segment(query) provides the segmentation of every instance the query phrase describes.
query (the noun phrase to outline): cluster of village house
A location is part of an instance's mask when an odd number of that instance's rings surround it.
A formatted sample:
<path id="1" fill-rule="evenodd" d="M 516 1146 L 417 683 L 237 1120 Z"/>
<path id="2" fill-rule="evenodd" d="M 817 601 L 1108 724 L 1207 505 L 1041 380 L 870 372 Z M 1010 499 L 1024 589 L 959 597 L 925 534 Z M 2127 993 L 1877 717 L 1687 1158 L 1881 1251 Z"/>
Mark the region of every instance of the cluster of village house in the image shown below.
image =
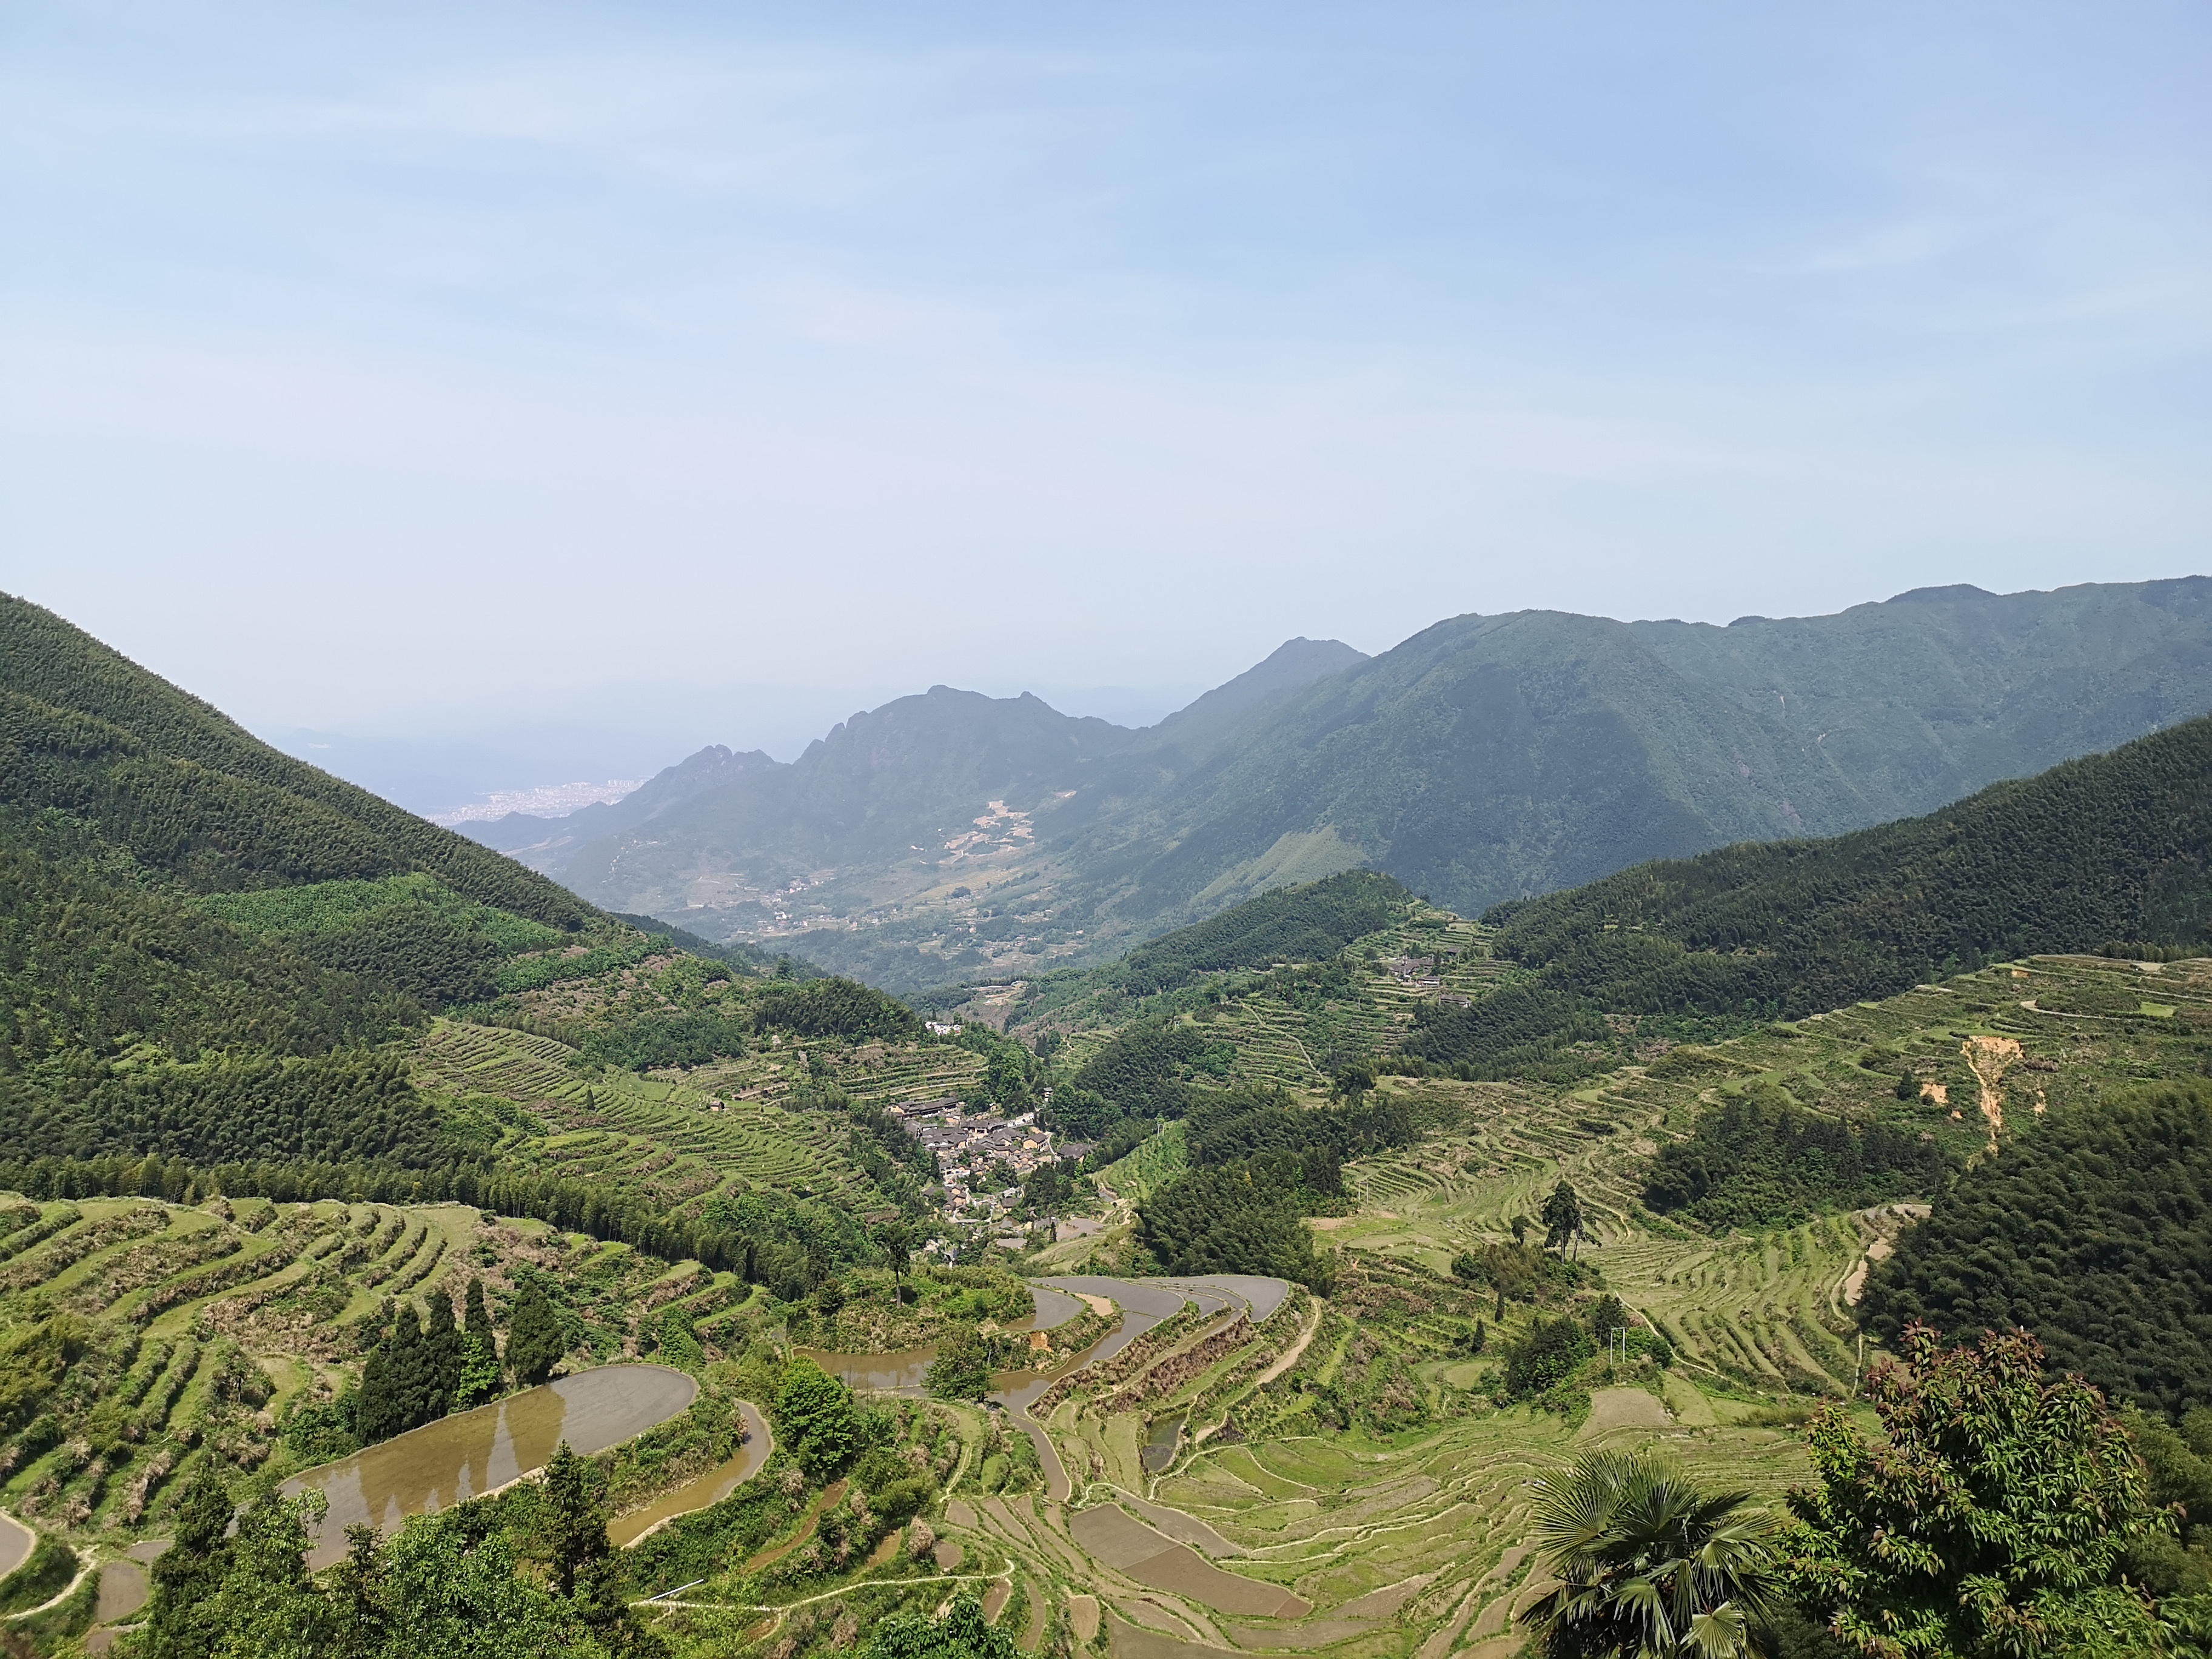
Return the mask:
<path id="1" fill-rule="evenodd" d="M 944 1098 L 893 1105 L 887 1109 L 909 1133 L 936 1155 L 949 1218 L 985 1220 L 1018 1206 L 1020 1181 L 1042 1164 L 1081 1154 L 1088 1148 L 1066 1142 L 1055 1147 L 1053 1132 L 1037 1126 L 1034 1110 L 1009 1118 L 993 1111 L 969 1113 L 959 1099 Z M 1017 1183 L 986 1192 L 975 1189 L 994 1165 L 1003 1165 Z"/>

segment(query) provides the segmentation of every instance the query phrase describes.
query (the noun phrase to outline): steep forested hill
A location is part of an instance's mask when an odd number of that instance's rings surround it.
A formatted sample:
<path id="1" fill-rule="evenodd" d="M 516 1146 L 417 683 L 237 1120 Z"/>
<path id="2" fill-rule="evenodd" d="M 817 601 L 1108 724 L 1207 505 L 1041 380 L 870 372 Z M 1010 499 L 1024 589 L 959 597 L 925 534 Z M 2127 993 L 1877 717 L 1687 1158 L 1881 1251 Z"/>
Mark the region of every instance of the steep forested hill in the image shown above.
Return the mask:
<path id="1" fill-rule="evenodd" d="M 2060 1113 L 2002 1152 L 1971 1168 L 1930 1218 L 1908 1231 L 1869 1281 L 1862 1312 L 1870 1331 L 1893 1343 L 1906 1322 L 1923 1319 L 1953 1334 L 2026 1326 L 2045 1344 L 2053 1369 L 2081 1372 L 2112 1395 L 2172 1414 L 2212 1401 L 2212 1085 L 2166 1085 Z"/>
<path id="2" fill-rule="evenodd" d="M 166 872 L 192 890 L 214 891 L 428 871 L 466 897 L 560 927 L 580 927 L 593 912 L 556 884 L 471 842 L 270 748 L 206 703 L 179 690 L 46 611 L 11 596 L 0 596 L 0 803 L 28 811 L 55 808 L 84 822 L 145 866 Z"/>
<path id="3" fill-rule="evenodd" d="M 2212 720 L 2198 720 L 2021 782 L 2002 784 L 1938 813 L 1826 841 L 1739 845 L 1691 860 L 1643 865 L 1595 884 L 1498 911 L 1498 953 L 1531 971 L 1521 981 L 1463 1010 L 1433 1009 L 1407 1048 L 1419 1056 L 1496 1073 L 1540 1064 L 1565 1046 L 1607 1042 L 1606 1015 L 1738 1018 L 1792 1018 L 1881 996 L 1990 957 L 2095 949 L 2108 941 L 2202 942 L 2212 930 Z"/>
<path id="4" fill-rule="evenodd" d="M 434 1012 L 459 1008 L 486 1021 L 555 1026 L 596 1061 L 628 1068 L 742 1053 L 762 1031 L 906 1036 L 915 1025 L 909 1010 L 851 981 L 802 978 L 797 966 L 710 946 L 718 961 L 688 957 L 665 923 L 641 928 L 595 910 L 541 875 L 267 748 L 221 714 L 34 605 L 0 598 L 0 1160 L 150 1154 L 203 1164 L 262 1160 L 431 1166 L 464 1156 L 467 1137 L 410 1082 L 410 1049 Z"/>

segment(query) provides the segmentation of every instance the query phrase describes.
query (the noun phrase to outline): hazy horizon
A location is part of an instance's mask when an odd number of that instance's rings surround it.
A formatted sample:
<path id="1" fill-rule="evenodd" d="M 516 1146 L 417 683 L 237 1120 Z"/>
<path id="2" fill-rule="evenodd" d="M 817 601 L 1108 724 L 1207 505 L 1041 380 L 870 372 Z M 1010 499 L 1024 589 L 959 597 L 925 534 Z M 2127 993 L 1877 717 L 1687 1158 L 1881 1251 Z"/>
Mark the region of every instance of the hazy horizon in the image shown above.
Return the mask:
<path id="1" fill-rule="evenodd" d="M 0 19 L 0 587 L 33 598 L 258 728 L 466 745 L 535 720 L 603 728 L 611 763 L 644 744 L 768 746 L 927 684 L 1120 689 L 1129 711 L 1227 678 L 1298 634 L 1379 651 L 1444 616 L 1542 607 L 1620 617 L 1822 614 L 1917 586 L 1971 582 L 1997 592 L 2202 569 L 2212 520 L 2206 361 L 2212 342 L 2212 15 L 2192 5 L 1608 9 L 1424 5 L 1031 9 L 860 3 L 833 12 L 728 7 L 15 8 Z"/>

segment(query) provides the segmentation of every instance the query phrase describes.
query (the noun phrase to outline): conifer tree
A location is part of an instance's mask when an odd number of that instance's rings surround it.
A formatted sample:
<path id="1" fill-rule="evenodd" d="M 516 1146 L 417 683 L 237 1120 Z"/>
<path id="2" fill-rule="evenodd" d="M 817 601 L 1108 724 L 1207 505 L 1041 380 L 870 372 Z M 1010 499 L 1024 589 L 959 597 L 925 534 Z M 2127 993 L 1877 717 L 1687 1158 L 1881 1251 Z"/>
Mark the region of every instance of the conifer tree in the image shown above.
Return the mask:
<path id="1" fill-rule="evenodd" d="M 362 1442 L 371 1443 L 388 1438 L 426 1419 L 420 1414 L 422 1335 L 412 1303 L 402 1301 L 390 1334 L 368 1356 L 354 1407 L 354 1432 Z"/>
<path id="2" fill-rule="evenodd" d="M 448 1413 L 459 1390 L 464 1363 L 463 1343 L 450 1298 L 441 1291 L 429 1297 L 429 1316 L 423 1339 L 423 1378 L 417 1423 L 434 1421 Z"/>
<path id="3" fill-rule="evenodd" d="M 221 1632 L 212 1628 L 207 1605 L 228 1573 L 232 1547 L 226 1536 L 234 1512 L 234 1504 L 210 1457 L 204 1458 L 178 1509 L 172 1547 L 152 1564 L 153 1592 L 138 1650 L 154 1659 L 199 1659 L 214 1652 Z"/>
<path id="4" fill-rule="evenodd" d="M 518 1297 L 510 1315 L 506 1360 L 517 1382 L 531 1387 L 544 1382 L 565 1352 L 567 1346 L 557 1313 L 542 1290 L 535 1283 L 526 1284 Z"/>
<path id="5" fill-rule="evenodd" d="M 580 1576 L 611 1553 L 605 1514 L 594 1499 L 587 1467 L 563 1439 L 547 1466 L 544 1482 L 546 1543 L 553 1571 L 562 1596 L 574 1597 Z"/>

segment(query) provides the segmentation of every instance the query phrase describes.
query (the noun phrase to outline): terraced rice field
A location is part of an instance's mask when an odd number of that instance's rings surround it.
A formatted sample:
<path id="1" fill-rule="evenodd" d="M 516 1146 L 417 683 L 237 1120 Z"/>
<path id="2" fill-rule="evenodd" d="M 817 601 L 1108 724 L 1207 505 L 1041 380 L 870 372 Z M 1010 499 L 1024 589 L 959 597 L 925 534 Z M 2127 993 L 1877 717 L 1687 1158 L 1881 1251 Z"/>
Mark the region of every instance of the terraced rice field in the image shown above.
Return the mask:
<path id="1" fill-rule="evenodd" d="M 301 1455 L 275 1426 L 296 1399 L 330 1400 L 360 1359 L 392 1297 L 457 1297 L 466 1279 L 482 1279 L 496 1317 L 503 1317 L 524 1269 L 544 1270 L 566 1321 L 585 1338 L 572 1365 L 617 1356 L 635 1340 L 636 1308 L 678 1302 L 710 1311 L 744 1294 L 721 1277 L 654 1261 L 623 1248 L 565 1237 L 536 1223 L 492 1224 L 467 1206 L 211 1200 L 203 1206 L 125 1197 L 9 1206 L 19 1225 L 0 1240 L 0 1319 L 19 1338 L 62 1321 L 71 1346 L 33 1418 L 0 1443 L 0 1507 L 101 1561 L 170 1525 L 169 1510 L 198 1462 L 212 1461 L 230 1476 L 296 1467 Z"/>
<path id="2" fill-rule="evenodd" d="M 1697 1389 L 1682 1387 L 1672 1410 L 1640 1389 L 1616 1389 L 1580 1428 L 1525 1408 L 1464 1414 L 1410 1434 L 1263 1432 L 1247 1441 L 1218 1436 L 1182 1451 L 1164 1477 L 1146 1474 L 1142 1456 L 1146 1417 L 1182 1416 L 1215 1426 L 1280 1368 L 1251 1360 L 1310 1353 L 1316 1376 L 1330 1363 L 1299 1342 L 1317 1327 L 1320 1307 L 1294 1301 L 1249 1340 L 1133 1410 L 1115 1410 L 1103 1392 L 1062 1402 L 1049 1418 L 1054 1442 L 1078 1481 L 1073 1502 L 957 1490 L 944 1512 L 945 1534 L 962 1541 L 966 1570 L 987 1567 L 1053 1601 L 1062 1628 L 1098 1631 L 1127 1659 L 1192 1659 L 1201 1650 L 1327 1651 L 1370 1659 L 1436 1659 L 1466 1651 L 1497 1659 L 1518 1649 L 1510 1617 L 1537 1595 L 1526 1549 L 1532 1480 L 1563 1469 L 1576 1453 L 1600 1444 L 1659 1447 L 1704 1478 L 1774 1495 L 1805 1472 L 1802 1447 L 1785 1431 L 1729 1424 Z M 1146 1359 L 1139 1375 L 1169 1366 L 1238 1324 L 1233 1313 L 1191 1324 Z"/>
<path id="3" fill-rule="evenodd" d="M 500 1150 L 506 1158 L 551 1173 L 613 1182 L 646 1190 L 680 1215 L 694 1214 L 718 1193 L 741 1194 L 757 1187 L 803 1198 L 872 1207 L 878 1201 L 872 1186 L 846 1154 L 850 1130 L 836 1114 L 788 1110 L 777 1099 L 790 1091 L 780 1060 L 750 1056 L 742 1076 L 731 1066 L 704 1068 L 686 1079 L 579 1070 L 567 1045 L 525 1033 L 440 1021 L 417 1049 L 417 1079 L 459 1094 L 487 1093 L 517 1102 L 546 1120 L 550 1134 L 513 1136 Z M 957 1050 L 971 1071 L 976 1057 Z"/>

